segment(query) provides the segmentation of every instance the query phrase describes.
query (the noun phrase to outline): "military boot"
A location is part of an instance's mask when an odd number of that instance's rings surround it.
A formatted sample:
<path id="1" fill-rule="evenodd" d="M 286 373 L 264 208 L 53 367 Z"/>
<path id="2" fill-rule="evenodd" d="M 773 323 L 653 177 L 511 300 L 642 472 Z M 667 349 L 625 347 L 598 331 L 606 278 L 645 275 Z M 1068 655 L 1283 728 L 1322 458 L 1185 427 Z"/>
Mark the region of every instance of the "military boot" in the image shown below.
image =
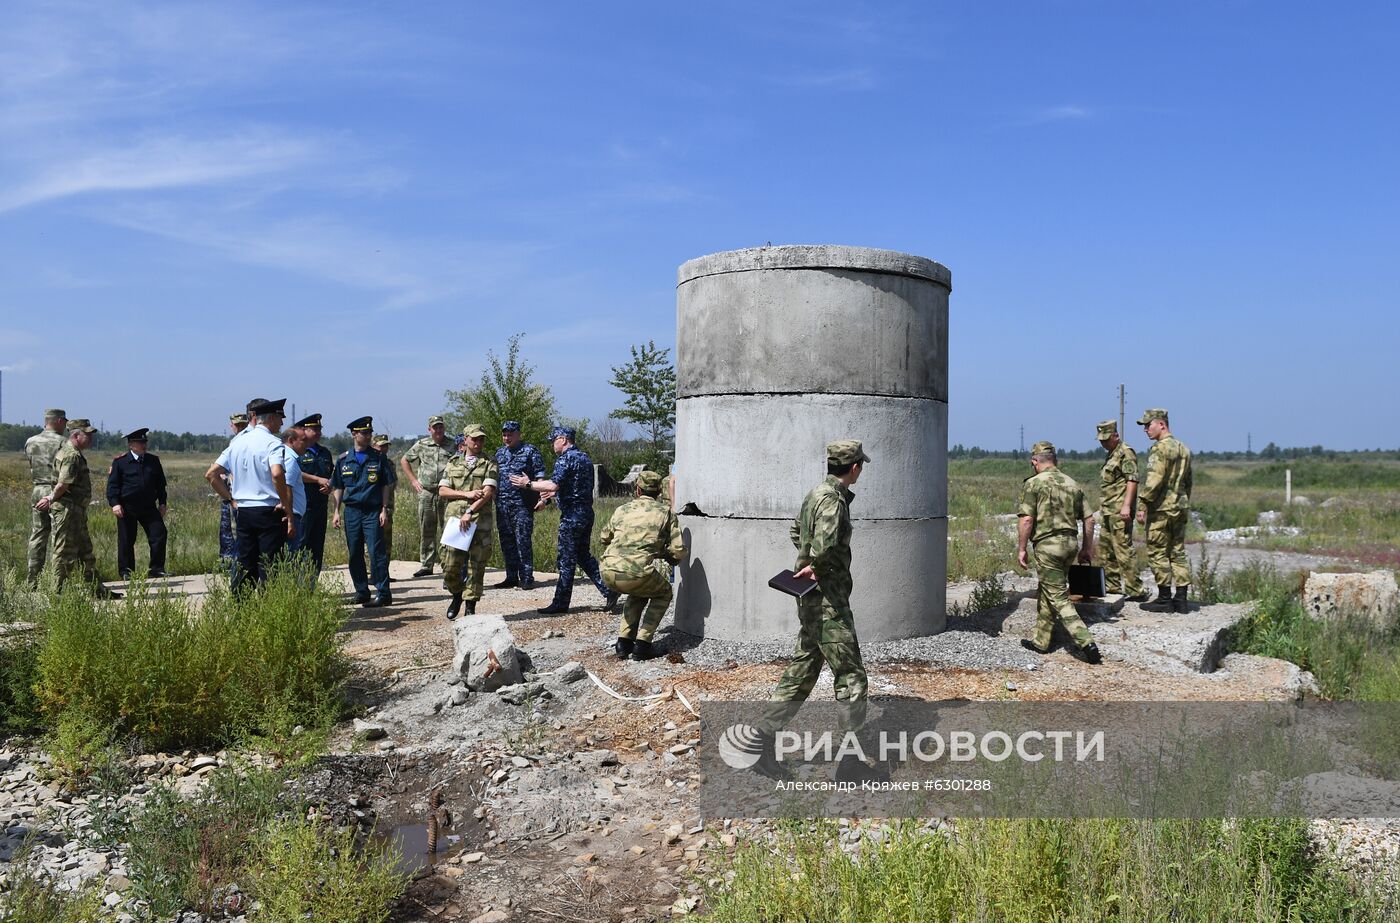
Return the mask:
<path id="1" fill-rule="evenodd" d="M 460 613 L 463 603 L 463 596 L 459 593 L 453 595 L 450 604 L 446 613 L 446 617 L 449 621 L 455 619 Z"/>
<path id="2" fill-rule="evenodd" d="M 626 660 L 634 652 L 634 642 L 632 638 L 624 636 L 619 636 L 616 641 L 614 647 L 616 655 L 619 660 Z"/>
<path id="3" fill-rule="evenodd" d="M 1189 611 L 1188 594 L 1188 586 L 1183 585 L 1175 587 L 1175 594 L 1172 602 L 1175 613 L 1184 614 Z"/>
<path id="4" fill-rule="evenodd" d="M 1081 647 L 1075 646 L 1071 647 L 1070 651 L 1071 655 L 1082 662 L 1094 665 L 1099 665 L 1102 661 L 1102 657 L 1100 652 L 1095 643 L 1091 642 Z"/>
<path id="5" fill-rule="evenodd" d="M 651 659 L 656 656 L 652 643 L 648 640 L 638 640 L 635 644 L 635 648 L 632 654 L 633 661 L 643 661 Z"/>
<path id="6" fill-rule="evenodd" d="M 477 600 L 466 600 L 464 604 L 466 614 L 476 614 Z"/>
<path id="7" fill-rule="evenodd" d="M 500 582 L 491 585 L 491 588 L 496 589 L 503 589 L 514 588 L 520 585 L 514 576 L 508 576 Z"/>
<path id="8" fill-rule="evenodd" d="M 1174 610 L 1173 600 L 1170 587 L 1159 587 L 1157 598 L 1140 606 L 1145 610 L 1152 611 L 1169 612 Z"/>

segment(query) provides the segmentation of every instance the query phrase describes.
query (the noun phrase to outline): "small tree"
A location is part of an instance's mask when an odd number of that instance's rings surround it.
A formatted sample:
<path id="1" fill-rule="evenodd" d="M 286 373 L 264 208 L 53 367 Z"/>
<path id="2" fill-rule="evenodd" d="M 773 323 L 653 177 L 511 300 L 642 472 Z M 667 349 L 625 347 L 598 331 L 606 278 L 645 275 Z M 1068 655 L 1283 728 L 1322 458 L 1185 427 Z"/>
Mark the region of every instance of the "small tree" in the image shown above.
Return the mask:
<path id="1" fill-rule="evenodd" d="M 486 367 L 477 386 L 458 390 L 448 389 L 445 393 L 447 404 L 446 415 L 451 431 L 458 432 L 468 423 L 480 423 L 488 432 L 488 447 L 496 446 L 501 426 L 507 419 L 520 422 L 522 439 L 547 449 L 549 430 L 555 414 L 554 398 L 549 387 L 531 381 L 535 368 L 520 357 L 520 342 L 524 335 L 520 333 L 510 337 L 505 362 L 493 352 L 488 350 Z"/>
<path id="2" fill-rule="evenodd" d="M 631 362 L 612 368 L 613 377 L 610 383 L 626 396 L 624 406 L 612 412 L 610 417 L 632 423 L 642 428 L 651 442 L 649 465 L 658 471 L 669 446 L 676 422 L 676 372 L 669 359 L 669 350 L 656 347 L 653 340 L 642 346 L 631 346 Z"/>

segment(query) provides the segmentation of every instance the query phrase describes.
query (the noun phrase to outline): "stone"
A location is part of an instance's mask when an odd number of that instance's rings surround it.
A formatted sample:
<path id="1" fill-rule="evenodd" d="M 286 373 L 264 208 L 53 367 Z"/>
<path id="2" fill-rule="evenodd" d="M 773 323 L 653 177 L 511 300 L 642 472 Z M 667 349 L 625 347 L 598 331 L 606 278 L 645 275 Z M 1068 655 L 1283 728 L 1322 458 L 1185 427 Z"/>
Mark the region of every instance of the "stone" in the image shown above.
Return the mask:
<path id="1" fill-rule="evenodd" d="M 468 853 L 461 857 L 461 862 L 464 864 L 474 864 L 483 861 L 486 853 L 479 851 Z"/>
<path id="2" fill-rule="evenodd" d="M 1394 574 L 1389 571 L 1375 571 L 1370 573 L 1352 574 L 1314 572 L 1309 574 L 1304 586 L 1303 601 L 1307 613 L 1316 619 L 1335 620 L 1352 614 L 1364 617 L 1384 631 L 1395 624 L 1397 610 L 1400 606 L 1400 592 Z"/>
<path id="3" fill-rule="evenodd" d="M 570 684 L 582 680 L 587 677 L 587 672 L 583 665 L 576 661 L 569 661 L 554 671 L 554 679 L 559 683 Z"/>
<path id="4" fill-rule="evenodd" d="M 615 751 L 608 749 L 581 751 L 574 754 L 574 760 L 585 767 L 598 769 L 618 765 L 618 758 Z"/>
<path id="5" fill-rule="evenodd" d="M 514 637 L 501 615 L 485 614 L 455 621 L 453 629 L 454 649 L 453 672 L 462 677 L 467 688 L 477 692 L 497 690 L 523 681 L 523 673 Z"/>
<path id="6" fill-rule="evenodd" d="M 531 761 L 523 756 L 516 755 L 511 757 L 512 764 L 518 768 L 527 768 L 531 766 Z"/>
<path id="7" fill-rule="evenodd" d="M 387 736 L 387 732 L 381 724 L 356 718 L 353 722 L 355 737 L 366 741 L 373 741 L 382 739 Z"/>
<path id="8" fill-rule="evenodd" d="M 493 909 L 477 916 L 471 919 L 468 923 L 506 923 L 509 919 L 509 914 L 505 911 L 498 909 Z"/>
<path id="9" fill-rule="evenodd" d="M 459 706 L 463 705 L 468 701 L 470 693 L 464 685 L 457 685 L 448 693 L 447 702 L 450 706 Z"/>

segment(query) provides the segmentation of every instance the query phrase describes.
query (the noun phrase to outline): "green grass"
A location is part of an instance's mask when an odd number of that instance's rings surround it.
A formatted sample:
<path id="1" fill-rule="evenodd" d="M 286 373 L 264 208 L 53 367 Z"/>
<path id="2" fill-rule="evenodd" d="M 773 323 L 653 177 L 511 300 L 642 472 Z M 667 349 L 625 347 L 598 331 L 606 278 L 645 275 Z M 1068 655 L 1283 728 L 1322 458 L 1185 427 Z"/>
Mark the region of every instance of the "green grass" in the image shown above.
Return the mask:
<path id="1" fill-rule="evenodd" d="M 1379 888 L 1354 881 L 1312 847 L 1302 821 L 959 820 L 951 836 L 907 821 L 890 827 L 884 841 L 853 858 L 837 846 L 838 827 L 832 822 L 792 823 L 781 829 L 774 844 L 755 839 L 741 846 L 733 861 L 734 879 L 710 891 L 711 918 L 719 923 L 965 921 L 1017 923 L 1116 921 L 1376 921 L 1393 919 L 1397 908 Z"/>

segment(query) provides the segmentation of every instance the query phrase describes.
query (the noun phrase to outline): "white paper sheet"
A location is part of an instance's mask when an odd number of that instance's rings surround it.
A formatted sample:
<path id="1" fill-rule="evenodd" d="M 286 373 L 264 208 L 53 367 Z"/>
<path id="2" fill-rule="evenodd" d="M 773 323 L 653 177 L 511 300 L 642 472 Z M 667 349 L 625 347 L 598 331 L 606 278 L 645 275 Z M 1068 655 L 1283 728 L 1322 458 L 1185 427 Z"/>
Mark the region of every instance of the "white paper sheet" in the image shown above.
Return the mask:
<path id="1" fill-rule="evenodd" d="M 460 519 L 456 517 L 451 517 L 447 520 L 441 540 L 443 545 L 465 551 L 469 550 L 477 527 L 476 520 L 470 523 L 466 531 L 460 530 Z"/>

